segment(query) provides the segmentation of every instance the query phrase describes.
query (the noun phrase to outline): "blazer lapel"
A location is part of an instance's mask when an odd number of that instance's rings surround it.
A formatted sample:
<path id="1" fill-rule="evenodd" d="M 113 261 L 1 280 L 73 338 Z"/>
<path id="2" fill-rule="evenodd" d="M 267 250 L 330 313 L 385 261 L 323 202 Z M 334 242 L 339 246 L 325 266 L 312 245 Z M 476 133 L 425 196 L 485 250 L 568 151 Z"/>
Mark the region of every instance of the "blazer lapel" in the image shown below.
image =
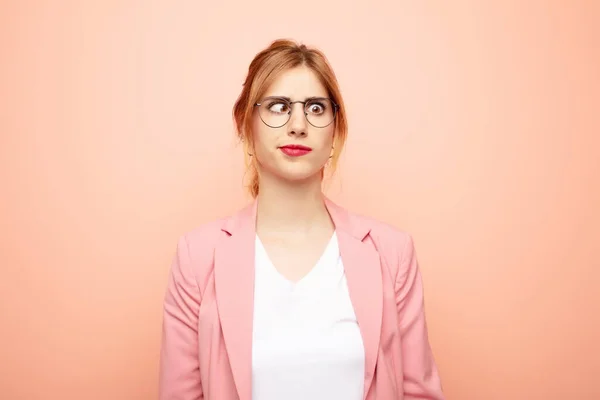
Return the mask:
<path id="1" fill-rule="evenodd" d="M 326 205 L 336 227 L 341 256 L 347 279 L 351 299 L 357 319 L 365 349 L 365 371 L 364 392 L 363 399 L 367 395 L 374 377 L 380 341 L 383 307 L 382 274 L 379 254 L 373 246 L 363 241 L 371 229 L 366 222 L 348 213 L 343 209 L 326 198 Z"/>
<path id="2" fill-rule="evenodd" d="M 252 364 L 252 341 L 254 290 L 255 223 L 256 209 L 256 201 L 225 222 L 223 229 L 226 234 L 222 241 L 216 245 L 214 263 L 216 299 L 225 344 L 234 380 L 240 400 L 251 400 Z"/>

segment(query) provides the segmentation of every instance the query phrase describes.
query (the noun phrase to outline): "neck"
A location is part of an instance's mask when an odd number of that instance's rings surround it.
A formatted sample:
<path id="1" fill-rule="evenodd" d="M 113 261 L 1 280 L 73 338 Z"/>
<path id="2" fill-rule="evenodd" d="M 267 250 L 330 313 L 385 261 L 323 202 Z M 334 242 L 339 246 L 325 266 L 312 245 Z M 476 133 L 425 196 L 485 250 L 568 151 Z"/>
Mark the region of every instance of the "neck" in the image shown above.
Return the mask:
<path id="1" fill-rule="evenodd" d="M 321 189 L 321 182 L 319 176 L 309 178 L 305 181 L 297 182 L 284 181 L 261 173 L 260 189 L 257 198 L 257 219 L 256 223 L 257 231 L 261 232 L 305 234 L 315 229 L 333 226 L 324 201 L 324 196 Z"/>

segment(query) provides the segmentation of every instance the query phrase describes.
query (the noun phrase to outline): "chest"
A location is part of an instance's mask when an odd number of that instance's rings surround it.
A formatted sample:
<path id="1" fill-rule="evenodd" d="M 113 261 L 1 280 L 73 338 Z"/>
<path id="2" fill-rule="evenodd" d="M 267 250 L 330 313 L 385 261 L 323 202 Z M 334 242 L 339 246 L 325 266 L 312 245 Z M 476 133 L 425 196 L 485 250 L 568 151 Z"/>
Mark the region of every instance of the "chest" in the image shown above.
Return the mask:
<path id="1" fill-rule="evenodd" d="M 270 264 L 283 278 L 296 283 L 309 274 L 312 269 L 320 262 L 323 257 L 335 250 L 336 244 L 336 237 L 328 232 L 300 240 L 296 240 L 269 238 L 262 240 L 257 236 L 256 253 L 257 255 L 256 262 L 260 264 Z"/>
<path id="2" fill-rule="evenodd" d="M 256 243 L 254 277 L 254 323 L 260 327 L 262 333 L 272 330 L 286 333 L 287 338 L 295 335 L 307 337 L 321 331 L 326 326 L 331 326 L 343 320 L 353 321 L 356 325 L 356 317 L 350 296 L 344 268 L 337 243 L 337 239 L 334 235 L 320 255 L 313 258 L 305 258 L 307 264 L 305 273 L 297 279 L 291 279 L 281 272 L 297 261 L 289 254 L 278 259 L 281 266 L 277 267 L 257 236 Z"/>
<path id="3" fill-rule="evenodd" d="M 253 399 L 302 399 L 311 398 L 317 400 L 334 398 L 361 399 L 363 391 L 364 365 L 364 348 L 360 330 L 350 296 L 344 269 L 335 238 L 333 238 L 307 275 L 297 281 L 289 281 L 275 268 L 258 240 L 256 249 L 252 346 Z M 298 382 L 310 382 L 313 384 L 298 386 Z"/>

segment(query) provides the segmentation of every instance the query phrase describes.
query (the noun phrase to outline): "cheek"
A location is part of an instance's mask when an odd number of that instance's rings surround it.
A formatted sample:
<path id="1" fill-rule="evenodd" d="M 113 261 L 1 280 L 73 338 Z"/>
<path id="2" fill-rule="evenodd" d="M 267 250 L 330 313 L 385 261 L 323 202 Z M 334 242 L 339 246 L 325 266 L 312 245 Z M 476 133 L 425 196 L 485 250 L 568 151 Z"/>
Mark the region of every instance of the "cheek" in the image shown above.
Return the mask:
<path id="1" fill-rule="evenodd" d="M 334 129 L 332 128 L 325 131 L 327 132 L 322 132 L 322 145 L 323 151 L 327 153 L 328 157 L 331 152 L 334 145 Z"/>
<path id="2" fill-rule="evenodd" d="M 269 137 L 268 132 L 265 132 L 265 126 L 260 121 L 255 119 L 253 126 L 252 136 L 255 149 L 263 148 L 267 145 L 268 137 Z"/>
<path id="3" fill-rule="evenodd" d="M 254 151 L 256 155 L 257 159 L 260 163 L 269 163 L 269 160 L 273 158 L 273 154 L 276 148 L 276 142 L 277 134 L 276 129 L 266 127 L 261 122 L 260 125 L 256 124 L 254 125 L 253 136 Z"/>

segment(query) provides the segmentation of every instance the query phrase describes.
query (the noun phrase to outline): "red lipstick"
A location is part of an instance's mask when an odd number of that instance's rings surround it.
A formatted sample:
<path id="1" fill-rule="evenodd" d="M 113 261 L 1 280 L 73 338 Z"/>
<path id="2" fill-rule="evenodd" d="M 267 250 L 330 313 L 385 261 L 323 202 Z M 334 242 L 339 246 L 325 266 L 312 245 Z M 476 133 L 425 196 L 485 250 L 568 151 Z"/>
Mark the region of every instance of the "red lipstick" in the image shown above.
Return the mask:
<path id="1" fill-rule="evenodd" d="M 296 157 L 305 155 L 312 151 L 313 150 L 309 147 L 301 145 L 289 144 L 291 145 L 287 145 L 279 147 L 280 150 L 285 154 L 289 156 Z"/>

